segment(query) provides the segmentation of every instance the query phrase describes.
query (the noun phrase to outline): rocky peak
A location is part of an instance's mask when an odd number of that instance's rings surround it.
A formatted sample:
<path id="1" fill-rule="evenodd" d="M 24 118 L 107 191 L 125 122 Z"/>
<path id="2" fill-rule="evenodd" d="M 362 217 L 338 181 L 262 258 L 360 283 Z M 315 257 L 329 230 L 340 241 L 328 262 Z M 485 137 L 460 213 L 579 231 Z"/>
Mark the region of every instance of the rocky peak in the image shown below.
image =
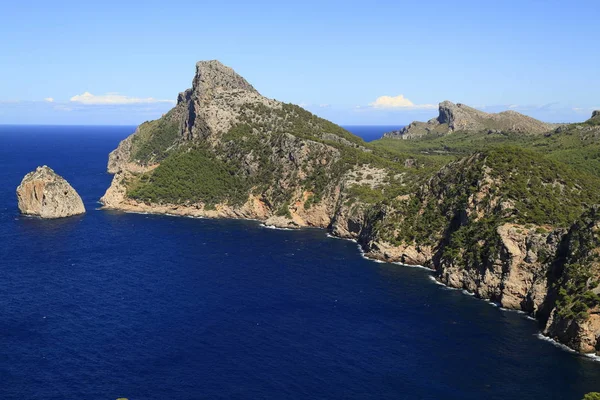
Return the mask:
<path id="1" fill-rule="evenodd" d="M 455 104 L 446 100 L 439 104 L 439 114 L 437 121 L 441 124 L 447 124 L 451 130 L 460 130 L 469 127 L 470 123 L 474 120 L 486 117 L 487 114 L 474 108 L 465 105 L 460 103 Z"/>
<path id="2" fill-rule="evenodd" d="M 68 182 L 63 178 L 57 174 L 49 167 L 44 165 L 29 173 L 25 176 L 17 189 L 18 206 L 22 214 L 31 215 L 35 215 L 44 218 L 58 218 L 85 213 L 85 208 L 81 198 Z"/>
<path id="3" fill-rule="evenodd" d="M 443 101 L 439 106 L 439 116 L 426 122 L 414 122 L 400 130 L 387 133 L 383 137 L 408 139 L 422 137 L 428 135 L 444 135 L 459 131 L 466 132 L 511 133 L 540 134 L 550 131 L 557 126 L 542 122 L 512 110 L 496 113 L 487 113 L 460 103 L 453 103 L 449 101 Z"/>
<path id="4" fill-rule="evenodd" d="M 238 74 L 231 68 L 224 65 L 220 62 L 216 60 L 209 61 L 201 61 L 196 64 L 196 71 L 192 86 L 192 92 L 202 98 L 209 98 L 213 94 L 220 91 L 242 90 L 259 94 L 254 87 Z"/>
<path id="5" fill-rule="evenodd" d="M 591 118 L 587 121 L 596 122 L 600 123 L 600 110 L 596 110 L 592 112 L 592 115 Z"/>

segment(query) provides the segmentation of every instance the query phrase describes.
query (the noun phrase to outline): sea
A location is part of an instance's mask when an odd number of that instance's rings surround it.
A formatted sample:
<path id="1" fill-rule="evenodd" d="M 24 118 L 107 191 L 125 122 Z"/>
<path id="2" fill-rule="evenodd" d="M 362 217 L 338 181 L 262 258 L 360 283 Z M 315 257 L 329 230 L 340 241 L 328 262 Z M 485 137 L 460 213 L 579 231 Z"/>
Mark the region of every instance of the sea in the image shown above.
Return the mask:
<path id="1" fill-rule="evenodd" d="M 256 221 L 196 219 L 99 210 L 98 200 L 112 181 L 106 170 L 107 154 L 135 128 L 118 126 L 0 126 L 0 400 L 118 400 L 277 399 L 425 399 L 464 400 L 499 399 L 580 400 L 587 391 L 600 391 L 600 363 L 541 339 L 537 323 L 523 314 L 502 309 L 459 290 L 451 290 L 435 282 L 428 270 L 365 260 L 355 242 L 328 237 L 324 229 L 270 230 Z M 67 179 L 82 196 L 88 214 L 60 220 L 42 220 L 18 214 L 15 190 L 26 173 L 45 163 Z M 389 127 L 348 127 L 369 140 L 387 131 Z"/>

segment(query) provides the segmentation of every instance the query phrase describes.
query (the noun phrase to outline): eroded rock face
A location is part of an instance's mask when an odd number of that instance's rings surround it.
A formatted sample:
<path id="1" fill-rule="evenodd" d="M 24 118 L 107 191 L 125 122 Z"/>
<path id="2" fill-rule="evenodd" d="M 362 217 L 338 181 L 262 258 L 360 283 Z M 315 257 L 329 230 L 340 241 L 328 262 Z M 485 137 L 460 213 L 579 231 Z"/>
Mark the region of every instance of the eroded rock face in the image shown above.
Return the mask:
<path id="1" fill-rule="evenodd" d="M 85 213 L 85 208 L 81 198 L 69 183 L 47 166 L 42 166 L 31 172 L 26 175 L 17 189 L 18 207 L 22 214 L 38 216 L 42 218 L 61 218 Z"/>
<path id="2" fill-rule="evenodd" d="M 487 113 L 460 103 L 455 104 L 449 101 L 445 101 L 439 104 L 439 116 L 427 122 L 414 122 L 400 130 L 387 133 L 383 137 L 409 139 L 416 138 L 428 135 L 443 135 L 458 131 L 471 132 L 506 133 L 541 134 L 555 129 L 557 125 L 542 122 L 530 117 L 511 110 L 498 113 Z"/>

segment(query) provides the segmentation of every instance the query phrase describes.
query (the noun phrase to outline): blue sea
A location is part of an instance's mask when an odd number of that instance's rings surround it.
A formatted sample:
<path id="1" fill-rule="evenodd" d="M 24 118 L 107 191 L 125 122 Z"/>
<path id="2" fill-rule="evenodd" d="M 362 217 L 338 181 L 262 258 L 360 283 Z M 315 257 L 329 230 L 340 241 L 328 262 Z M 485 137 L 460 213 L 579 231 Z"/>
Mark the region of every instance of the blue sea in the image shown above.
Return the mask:
<path id="1" fill-rule="evenodd" d="M 382 138 L 383 134 L 389 132 L 401 129 L 404 125 L 381 125 L 377 126 L 357 125 L 350 126 L 344 126 L 345 129 L 358 136 L 359 136 L 368 142 Z"/>
<path id="2" fill-rule="evenodd" d="M 354 242 L 330 238 L 320 229 L 289 231 L 267 229 L 252 221 L 196 219 L 99 211 L 97 201 L 112 180 L 105 170 L 107 155 L 134 127 L 86 127 L 0 126 L 0 400 L 112 400 L 122 397 L 134 400 L 257 399 L 434 399 L 465 400 L 550 399 L 579 400 L 586 391 L 600 390 L 600 363 L 539 340 L 537 322 L 433 282 L 430 271 L 365 260 Z M 51 166 L 79 191 L 89 212 L 83 216 L 51 221 L 19 216 L 14 192 L 24 175 L 42 163 Z M 355 132 L 369 138 L 382 129 L 362 127 Z"/>

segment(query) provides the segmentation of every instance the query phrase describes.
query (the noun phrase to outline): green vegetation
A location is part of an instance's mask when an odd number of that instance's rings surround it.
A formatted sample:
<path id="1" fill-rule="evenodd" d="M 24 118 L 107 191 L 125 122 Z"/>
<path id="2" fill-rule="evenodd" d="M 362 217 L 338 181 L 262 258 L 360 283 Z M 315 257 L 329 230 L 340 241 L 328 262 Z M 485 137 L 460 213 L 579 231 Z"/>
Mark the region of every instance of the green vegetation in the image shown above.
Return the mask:
<path id="1" fill-rule="evenodd" d="M 504 147 L 487 152 L 486 164 L 490 167 L 491 177 L 500 183 L 498 195 L 514 202 L 514 214 L 510 220 L 523 224 L 531 223 L 539 225 L 548 224 L 556 226 L 568 226 L 580 216 L 586 205 L 593 204 L 600 201 L 600 179 L 570 167 L 562 163 L 543 158 L 540 154 L 527 150 L 514 147 Z"/>
<path id="2" fill-rule="evenodd" d="M 600 296 L 593 291 L 600 283 L 597 279 L 600 268 L 600 255 L 597 250 L 600 245 L 600 237 L 596 227 L 600 220 L 599 208 L 593 207 L 571 228 L 568 234 L 568 242 L 566 247 L 562 249 L 561 260 L 563 264 L 561 270 L 555 272 L 559 277 L 555 284 L 558 293 L 557 304 L 557 311 L 559 316 L 565 319 L 584 320 L 589 317 L 589 309 L 600 305 Z"/>
<path id="3" fill-rule="evenodd" d="M 179 124 L 172 120 L 170 113 L 162 118 L 154 121 L 146 122 L 139 126 L 137 134 L 133 137 L 132 148 L 132 159 L 145 164 L 149 164 L 161 161 L 167 156 L 169 150 L 174 144 L 178 138 Z"/>
<path id="4" fill-rule="evenodd" d="M 443 258 L 451 262 L 456 265 L 462 265 L 466 268 L 470 268 L 488 265 L 493 262 L 496 257 L 500 242 L 500 238 L 496 229 L 499 224 L 492 215 L 490 218 L 482 219 L 470 224 L 461 227 L 451 234 L 449 243 L 444 247 Z"/>
<path id="5" fill-rule="evenodd" d="M 289 219 L 293 218 L 292 217 L 289 208 L 289 202 L 284 202 L 278 210 L 277 209 L 276 215 L 279 216 L 285 217 Z"/>
<path id="6" fill-rule="evenodd" d="M 244 180 L 236 175 L 237 171 L 218 159 L 206 149 L 200 148 L 189 148 L 191 149 L 180 150 L 166 158 L 155 170 L 150 173 L 139 176 L 138 180 L 129 188 L 128 195 L 132 198 L 142 201 L 161 203 L 183 204 L 197 202 L 202 202 L 210 206 L 225 201 L 234 204 L 243 204 L 248 197 L 248 187 Z"/>
<path id="7" fill-rule="evenodd" d="M 375 204 L 380 202 L 384 200 L 384 194 L 382 190 L 372 189 L 369 185 L 363 184 L 365 185 L 354 185 L 348 189 L 348 194 L 350 198 L 355 198 L 362 202 L 370 204 Z"/>
<path id="8" fill-rule="evenodd" d="M 586 394 L 585 394 L 583 399 L 581 400 L 600 400 L 600 393 L 598 392 L 591 392 Z"/>

